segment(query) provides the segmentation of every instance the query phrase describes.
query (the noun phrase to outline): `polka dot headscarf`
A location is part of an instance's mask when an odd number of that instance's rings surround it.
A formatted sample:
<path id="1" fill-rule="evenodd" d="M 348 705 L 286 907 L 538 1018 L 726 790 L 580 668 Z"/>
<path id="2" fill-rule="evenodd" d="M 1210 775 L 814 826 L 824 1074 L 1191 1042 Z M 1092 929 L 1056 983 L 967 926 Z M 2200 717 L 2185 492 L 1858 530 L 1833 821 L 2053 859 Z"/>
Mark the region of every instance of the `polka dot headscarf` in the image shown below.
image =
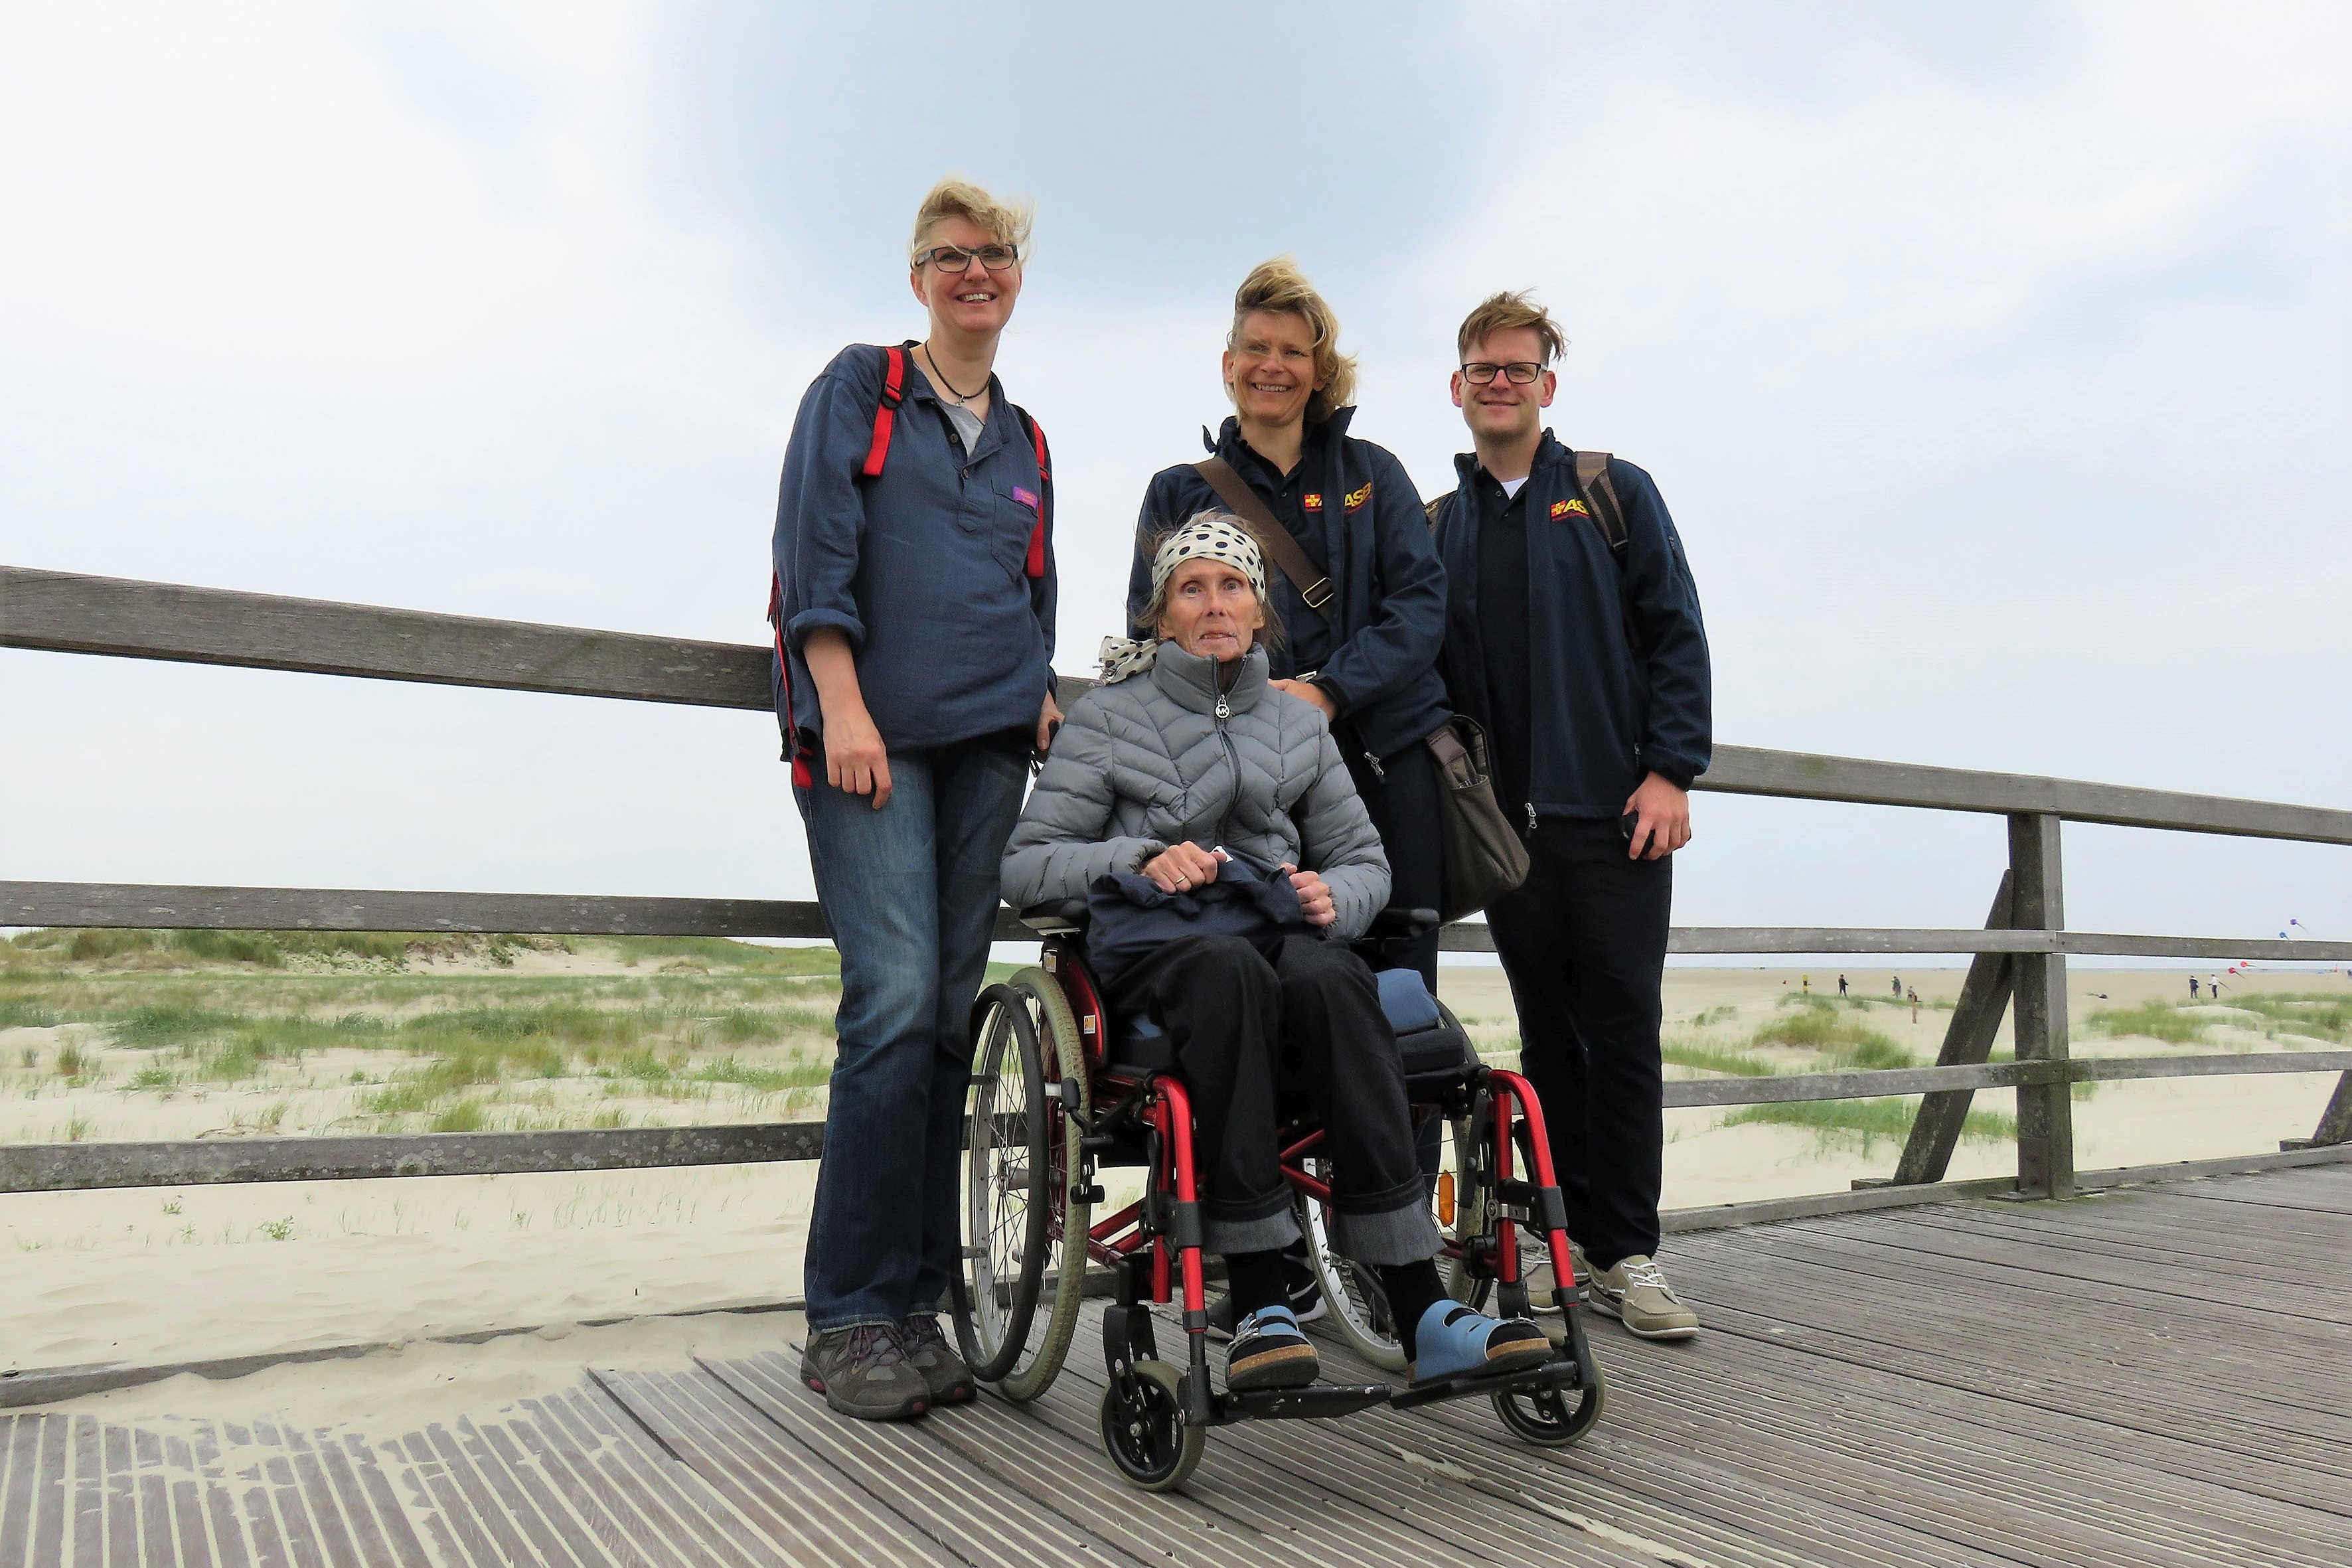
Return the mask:
<path id="1" fill-rule="evenodd" d="M 1206 511 L 1195 517 L 1166 539 L 1156 552 L 1152 567 L 1152 588 L 1155 598 L 1177 567 L 1191 559 L 1213 559 L 1232 564 L 1247 579 L 1262 604 L 1267 600 L 1267 588 L 1261 554 L 1255 542 L 1229 515 Z"/>
<path id="2" fill-rule="evenodd" d="M 1231 515 L 1209 511 L 1201 513 L 1164 540 L 1155 554 L 1152 566 L 1152 587 L 1155 599 L 1179 565 L 1192 559 L 1213 559 L 1228 563 L 1241 572 L 1263 604 L 1268 596 L 1262 559 L 1256 543 Z M 1156 637 L 1136 640 L 1107 637 L 1101 644 L 1101 682 L 1110 685 L 1153 668 L 1160 643 Z"/>

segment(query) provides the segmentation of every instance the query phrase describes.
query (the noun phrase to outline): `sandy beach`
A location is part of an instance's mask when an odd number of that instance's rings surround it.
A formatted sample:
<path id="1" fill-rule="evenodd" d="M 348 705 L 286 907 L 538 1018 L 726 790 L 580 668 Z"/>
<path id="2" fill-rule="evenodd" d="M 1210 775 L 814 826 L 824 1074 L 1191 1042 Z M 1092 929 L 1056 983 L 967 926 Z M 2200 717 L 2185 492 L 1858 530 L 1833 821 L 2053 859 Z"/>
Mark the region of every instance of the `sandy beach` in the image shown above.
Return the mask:
<path id="1" fill-rule="evenodd" d="M 588 1344 L 614 1363 L 703 1346 L 772 1348 L 798 1331 L 793 1314 L 716 1312 L 796 1299 L 814 1168 L 793 1164 L 571 1174 L 148 1188 L 0 1197 L 0 1320 L 9 1326 L 0 1372 L 176 1363 L 361 1343 L 402 1346 L 364 1360 L 289 1367 L 213 1388 L 182 1379 L 103 1397 L 113 1415 L 209 1409 L 219 1399 L 290 1399 L 311 1388 L 399 1412 L 409 1398 L 499 1399 L 538 1380 L 571 1381 Z M 796 1120 L 822 1115 L 823 1020 L 835 994 L 825 973 L 730 975 L 706 967 L 663 983 L 716 1010 L 727 987 L 793 1021 L 782 1037 L 662 1046 L 667 1056 L 550 1058 L 528 1076 L 450 1085 L 445 1059 L 335 1043 L 268 1060 L 246 1079 L 206 1079 L 204 1057 L 121 1044 L 130 1026 L 60 1021 L 0 1028 L 0 1137 L 11 1142 L 285 1136 L 449 1122 L 478 1127 Z M 1664 993 L 1671 1077 L 1716 1070 L 1690 1061 L 1738 1058 L 1779 1071 L 1805 1070 L 1860 1047 L 1932 1062 L 1962 976 L 1958 969 L 1904 972 L 1922 1005 L 1895 1005 L 1888 970 L 1846 970 L 1855 1000 L 1837 1005 L 1835 970 L 1673 969 Z M 2076 1104 L 2078 1162 L 2084 1169 L 2254 1152 L 2312 1131 L 2333 1076 L 2271 1075 L 2101 1085 Z M 1665 1203 L 1678 1208 L 1834 1189 L 1891 1171 L 1902 1140 L 1873 1128 L 1739 1121 L 1718 1110 L 1669 1112 Z M 2070 976 L 2077 1055 L 2309 1048 L 2336 1041 L 2298 1036 L 2246 1002 L 2272 994 L 2352 994 L 2343 975 L 2251 976 L 2221 1007 L 2158 1007 L 2159 1026 L 2199 1035 L 2189 1043 L 2102 1031 L 2095 1017 L 2185 999 L 2185 974 L 2140 971 Z M 468 1017 L 566 985 L 604 1006 L 645 1006 L 646 967 L 605 953 L 535 952 L 506 965 L 436 960 L 368 984 L 429 1022 L 437 987 L 462 982 Z M 1440 989 L 1491 1060 L 1512 1060 L 1518 1024 L 1498 969 L 1448 968 Z M 2015 1144 L 2000 1132 L 2011 1095 L 1983 1094 L 1987 1131 L 1961 1144 L 1953 1177 L 2012 1172 Z M 296 990 L 324 983 L 310 973 L 210 975 L 204 983 Z M 1832 1037 L 1819 1047 L 1775 1043 L 1793 1020 Z M 663 1014 L 724 1034 L 725 1010 L 691 1013 Z M 433 1342 L 520 1329 L 537 1332 L 472 1346 Z M 58 1079 L 58 1052 L 81 1051 L 82 1077 Z M 95 988 L 127 984 L 99 966 L 85 976 Z M 593 1000 L 596 986 L 644 989 Z M 417 1097 L 431 1073 L 443 1098 Z"/>

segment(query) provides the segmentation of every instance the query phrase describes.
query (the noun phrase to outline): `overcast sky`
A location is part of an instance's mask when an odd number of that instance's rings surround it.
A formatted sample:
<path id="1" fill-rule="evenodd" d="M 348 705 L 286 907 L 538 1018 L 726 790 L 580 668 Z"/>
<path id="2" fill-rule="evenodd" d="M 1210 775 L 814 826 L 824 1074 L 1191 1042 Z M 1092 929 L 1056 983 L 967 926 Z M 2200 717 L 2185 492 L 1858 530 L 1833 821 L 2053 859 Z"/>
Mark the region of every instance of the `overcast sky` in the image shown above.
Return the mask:
<path id="1" fill-rule="evenodd" d="M 1061 668 L 1082 672 L 1111 629 L 1141 487 L 1223 413 L 1215 360 L 1234 283 L 1267 254 L 1294 253 L 1333 300 L 1364 369 L 1357 433 L 1393 447 L 1426 492 L 1445 488 L 1464 432 L 1444 388 L 1460 315 L 1495 288 L 1535 286 L 1568 327 L 1557 433 L 1650 468 L 1686 541 L 1711 630 L 1719 741 L 2352 806 L 2352 9 L 2335 4 L 1022 5 L 10 5 L 0 27 L 0 563 L 756 643 L 779 459 L 800 391 L 841 343 L 920 334 L 902 262 L 913 203 L 950 171 L 1037 202 L 1036 252 L 998 368 L 1053 437 L 1060 491 Z M 806 858 L 767 719 L 637 705 L 0 651 L 0 878 L 807 897 Z M 1999 820 L 1703 796 L 1679 872 L 1678 923 L 1977 924 L 2003 858 Z M 2352 938 L 2352 851 L 2069 828 L 2068 914 L 2078 928 Z"/>

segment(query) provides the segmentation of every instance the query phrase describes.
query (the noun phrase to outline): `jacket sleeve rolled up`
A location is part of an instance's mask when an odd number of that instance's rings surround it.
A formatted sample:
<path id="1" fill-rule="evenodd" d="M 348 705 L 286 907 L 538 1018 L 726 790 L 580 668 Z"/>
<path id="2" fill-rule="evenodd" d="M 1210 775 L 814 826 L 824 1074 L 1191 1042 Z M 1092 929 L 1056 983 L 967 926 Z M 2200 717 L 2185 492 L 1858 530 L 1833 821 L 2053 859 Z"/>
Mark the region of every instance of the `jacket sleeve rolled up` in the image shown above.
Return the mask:
<path id="1" fill-rule="evenodd" d="M 827 626 L 845 631 L 854 649 L 862 648 L 866 630 L 851 588 L 860 563 L 866 523 L 864 500 L 857 482 L 871 439 L 874 412 L 879 396 L 878 373 L 868 386 L 857 349 L 845 350 L 809 387 L 797 412 L 781 479 L 773 557 L 789 617 L 782 629 L 788 647 L 797 651 L 810 632 Z"/>
<path id="2" fill-rule="evenodd" d="M 1388 902 L 1392 879 L 1382 844 L 1348 771 L 1338 743 L 1327 728 L 1320 732 L 1318 776 L 1291 814 L 1300 834 L 1302 867 L 1318 872 L 1331 890 L 1336 919 L 1330 933 L 1338 939 L 1360 937 Z"/>
<path id="3" fill-rule="evenodd" d="M 1089 884 L 1100 875 L 1132 872 L 1168 847 L 1147 837 L 1105 837 L 1112 822 L 1114 805 L 1113 748 L 1098 703 L 1082 698 L 1070 710 L 1022 812 L 1000 864 L 1003 898 L 1014 909 L 1084 896 Z"/>
<path id="4" fill-rule="evenodd" d="M 1616 461 L 1611 476 L 1622 503 L 1627 536 L 1623 605 L 1646 682 L 1641 757 L 1643 766 L 1685 788 L 1710 765 L 1712 750 L 1711 662 L 1696 590 L 1681 541 L 1654 479 L 1639 467 Z"/>

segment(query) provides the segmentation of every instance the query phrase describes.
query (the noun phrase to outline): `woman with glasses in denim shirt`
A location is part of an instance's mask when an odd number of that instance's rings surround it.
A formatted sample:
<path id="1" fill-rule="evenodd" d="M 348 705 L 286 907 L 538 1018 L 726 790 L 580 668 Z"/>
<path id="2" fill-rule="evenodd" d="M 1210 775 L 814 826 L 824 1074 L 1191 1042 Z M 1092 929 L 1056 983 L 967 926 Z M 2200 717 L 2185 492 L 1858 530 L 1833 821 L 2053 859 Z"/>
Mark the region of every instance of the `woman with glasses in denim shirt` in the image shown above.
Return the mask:
<path id="1" fill-rule="evenodd" d="M 891 349 L 855 344 L 838 354 L 803 395 L 785 459 L 773 542 L 777 704 L 817 890 L 842 959 L 837 1052 L 804 1268 L 808 1333 L 801 1374 L 839 1413 L 899 1420 L 971 1397 L 971 1376 L 936 1322 L 959 1247 L 957 1154 L 970 1059 L 968 1016 L 982 978 L 998 903 L 998 859 L 1018 816 L 1029 763 L 1059 725 L 1051 668 L 1055 594 L 1045 447 L 1032 421 L 1006 399 L 992 364 L 1021 288 L 1030 216 L 972 185 L 948 180 L 920 205 L 910 244 L 910 286 L 929 316 L 927 338 Z"/>

